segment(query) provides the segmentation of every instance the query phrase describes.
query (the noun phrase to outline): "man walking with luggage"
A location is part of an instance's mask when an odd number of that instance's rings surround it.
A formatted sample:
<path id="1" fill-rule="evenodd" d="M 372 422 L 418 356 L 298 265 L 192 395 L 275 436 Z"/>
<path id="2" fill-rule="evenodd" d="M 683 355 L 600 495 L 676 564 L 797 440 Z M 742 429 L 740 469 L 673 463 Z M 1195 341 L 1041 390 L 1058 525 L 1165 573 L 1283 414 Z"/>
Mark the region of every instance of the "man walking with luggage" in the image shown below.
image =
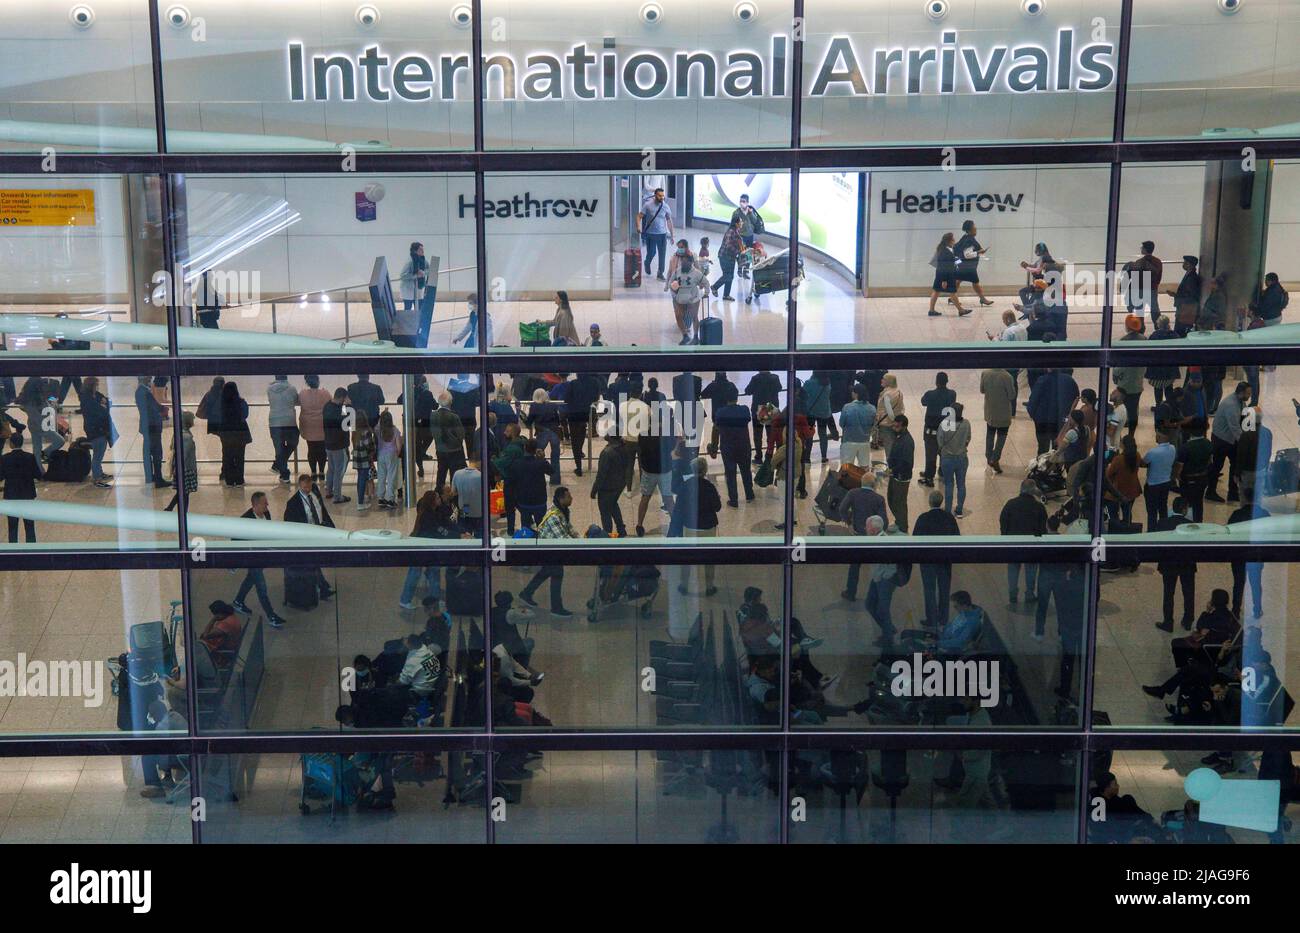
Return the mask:
<path id="1" fill-rule="evenodd" d="M 669 238 L 674 236 L 674 224 L 672 207 L 666 200 L 664 188 L 656 188 L 650 198 L 645 199 L 637 216 L 638 231 L 645 245 L 644 271 L 646 275 L 650 275 L 653 258 L 658 257 L 657 279 L 664 280 L 665 276 L 666 247 Z"/>
<path id="2" fill-rule="evenodd" d="M 245 600 L 250 591 L 255 590 L 259 601 L 266 615 L 268 625 L 274 628 L 282 628 L 286 621 L 275 612 L 270 598 L 264 570 L 258 567 L 249 567 L 234 600 L 231 604 L 236 611 L 247 616 L 252 613 Z M 241 515 L 242 519 L 271 520 L 269 501 L 265 492 L 258 491 L 251 496 L 250 508 Z"/>
<path id="3" fill-rule="evenodd" d="M 316 487 L 310 474 L 300 474 L 297 480 L 297 491 L 286 504 L 283 521 L 334 528 L 335 526 L 328 512 L 322 495 Z M 334 591 L 320 568 L 316 566 L 314 575 L 319 598 L 326 600 L 334 595 Z M 290 568 L 286 568 L 286 582 L 291 578 Z"/>

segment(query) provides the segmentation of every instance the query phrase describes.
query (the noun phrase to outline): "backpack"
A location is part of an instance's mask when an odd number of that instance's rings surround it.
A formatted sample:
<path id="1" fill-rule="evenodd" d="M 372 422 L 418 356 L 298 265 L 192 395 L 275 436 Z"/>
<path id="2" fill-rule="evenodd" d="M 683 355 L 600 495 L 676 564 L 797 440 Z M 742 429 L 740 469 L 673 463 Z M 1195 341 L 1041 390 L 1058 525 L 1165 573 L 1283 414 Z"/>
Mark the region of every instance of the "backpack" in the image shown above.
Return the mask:
<path id="1" fill-rule="evenodd" d="M 765 233 L 765 222 L 757 210 L 756 208 L 751 211 L 752 216 L 752 227 L 755 235 L 761 234 Z"/>

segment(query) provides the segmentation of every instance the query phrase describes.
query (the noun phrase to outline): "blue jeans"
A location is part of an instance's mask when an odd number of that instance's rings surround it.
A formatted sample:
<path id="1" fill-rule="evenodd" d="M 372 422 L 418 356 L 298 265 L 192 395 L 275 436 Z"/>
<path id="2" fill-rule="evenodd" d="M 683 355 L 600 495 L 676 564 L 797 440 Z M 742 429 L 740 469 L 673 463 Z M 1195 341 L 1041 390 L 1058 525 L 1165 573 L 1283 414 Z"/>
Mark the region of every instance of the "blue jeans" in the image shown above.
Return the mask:
<path id="1" fill-rule="evenodd" d="M 1027 597 L 1036 594 L 1036 588 L 1038 573 L 1038 565 L 1031 563 L 1008 563 L 1007 570 L 1008 589 L 1009 595 L 1013 598 L 1017 596 L 1020 570 L 1023 565 L 1024 568 L 1025 585 Z"/>
<path id="2" fill-rule="evenodd" d="M 535 435 L 535 439 L 539 450 L 544 450 L 549 446 L 549 458 L 553 483 L 561 483 L 560 461 L 561 457 L 561 446 L 558 434 L 547 428 L 539 427 Z"/>
<path id="3" fill-rule="evenodd" d="M 96 480 L 100 479 L 105 475 L 102 466 L 103 459 L 108 446 L 108 439 L 105 435 L 100 437 L 94 438 L 89 441 L 92 451 L 92 478 Z"/>
<path id="4" fill-rule="evenodd" d="M 644 265 L 646 274 L 650 274 L 653 259 L 658 255 L 658 267 L 657 274 L 661 276 L 664 274 L 667 243 L 667 233 L 649 233 L 643 235 L 645 250 Z"/>
<path id="5" fill-rule="evenodd" d="M 368 464 L 367 466 L 357 466 L 358 483 L 357 484 L 357 500 L 358 506 L 364 504 L 366 489 L 372 468 Z"/>
<path id="6" fill-rule="evenodd" d="M 920 569 L 924 601 L 926 621 L 928 625 L 941 628 L 947 625 L 949 618 L 949 601 L 951 586 L 951 565 L 941 564 L 921 564 Z"/>
<path id="7" fill-rule="evenodd" d="M 260 568 L 249 568 L 235 598 L 235 602 L 243 603 L 250 590 L 255 589 L 259 601 L 269 620 L 276 617 L 270 597 L 264 571 Z"/>
<path id="8" fill-rule="evenodd" d="M 440 567 L 436 566 L 420 567 L 413 566 L 408 569 L 404 584 L 398 601 L 405 604 L 410 604 L 414 597 L 422 573 L 427 581 L 429 595 L 441 599 L 442 593 L 440 578 Z"/>
<path id="9" fill-rule="evenodd" d="M 895 630 L 892 622 L 890 613 L 893 595 L 897 587 L 890 579 L 881 581 L 873 581 L 869 586 L 865 602 L 865 607 L 885 636 L 892 636 Z"/>
<path id="10" fill-rule="evenodd" d="M 962 512 L 966 495 L 966 477 L 969 461 L 968 456 L 964 455 L 958 456 L 942 455 L 940 459 L 940 472 L 942 476 L 944 485 L 945 507 L 948 512 L 953 512 L 953 492 L 954 480 L 956 485 L 956 512 Z"/>

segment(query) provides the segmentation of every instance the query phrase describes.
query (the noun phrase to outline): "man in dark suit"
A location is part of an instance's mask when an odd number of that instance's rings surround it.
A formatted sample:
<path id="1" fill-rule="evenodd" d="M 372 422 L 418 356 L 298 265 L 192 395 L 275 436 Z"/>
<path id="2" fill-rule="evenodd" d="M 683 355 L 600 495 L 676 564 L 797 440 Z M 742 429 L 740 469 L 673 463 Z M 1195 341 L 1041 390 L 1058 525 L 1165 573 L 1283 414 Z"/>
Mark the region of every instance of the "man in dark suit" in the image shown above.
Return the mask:
<path id="1" fill-rule="evenodd" d="M 283 517 L 283 521 L 318 525 L 333 528 L 335 526 L 326 508 L 324 500 L 310 474 L 300 474 L 297 483 L 297 492 L 286 503 Z"/>
<path id="2" fill-rule="evenodd" d="M 153 484 L 157 489 L 170 488 L 173 484 L 163 477 L 163 449 L 162 438 L 167 416 L 162 407 L 151 392 L 149 376 L 140 376 L 135 393 L 135 401 L 139 416 L 139 431 L 143 439 L 143 455 L 145 482 Z"/>
<path id="3" fill-rule="evenodd" d="M 250 591 L 255 590 L 266 615 L 268 625 L 274 628 L 281 628 L 286 621 L 275 612 L 270 598 L 264 570 L 258 567 L 248 568 L 232 605 L 240 613 L 246 615 L 251 614 L 245 600 Z M 269 501 L 265 492 L 254 492 L 251 498 L 251 507 L 240 516 L 245 519 L 271 520 Z"/>
<path id="4" fill-rule="evenodd" d="M 41 475 L 35 456 L 23 449 L 23 434 L 14 432 L 9 441 L 11 450 L 0 458 L 0 478 L 4 483 L 3 499 L 8 500 L 33 500 L 37 498 L 36 479 Z M 35 523 L 33 519 L 23 519 L 25 543 L 36 543 Z M 18 542 L 18 517 L 7 517 L 9 543 L 14 544 Z"/>
<path id="5" fill-rule="evenodd" d="M 1173 615 L 1175 586 L 1181 584 L 1184 601 L 1182 623 L 1183 629 L 1190 630 L 1195 614 L 1195 584 L 1196 562 L 1159 561 L 1156 567 L 1163 580 L 1163 620 L 1155 626 L 1165 632 L 1173 632 Z M 1172 505 L 1170 515 L 1158 523 L 1155 531 L 1169 531 L 1189 522 L 1186 501 L 1181 497 L 1176 497 Z"/>
<path id="6" fill-rule="evenodd" d="M 297 481 L 297 490 L 286 504 L 283 516 L 284 522 L 290 522 L 323 526 L 333 528 L 335 526 L 328 512 L 323 498 L 310 474 L 300 474 Z M 318 590 L 320 599 L 328 599 L 335 593 L 322 572 L 317 566 Z"/>

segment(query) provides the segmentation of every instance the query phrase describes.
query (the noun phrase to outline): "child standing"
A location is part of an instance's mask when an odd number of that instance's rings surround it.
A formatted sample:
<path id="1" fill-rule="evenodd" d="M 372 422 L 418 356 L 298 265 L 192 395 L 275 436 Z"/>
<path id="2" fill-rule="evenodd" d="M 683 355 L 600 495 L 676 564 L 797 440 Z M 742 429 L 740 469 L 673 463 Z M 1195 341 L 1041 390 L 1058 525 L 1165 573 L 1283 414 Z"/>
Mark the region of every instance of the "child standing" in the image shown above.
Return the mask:
<path id="1" fill-rule="evenodd" d="M 377 456 L 377 445 L 375 435 L 364 412 L 358 409 L 355 412 L 355 427 L 352 438 L 353 444 L 353 461 L 358 477 L 357 486 L 358 492 L 357 499 L 359 511 L 365 511 L 370 507 L 366 502 L 366 493 L 373 466 Z"/>

